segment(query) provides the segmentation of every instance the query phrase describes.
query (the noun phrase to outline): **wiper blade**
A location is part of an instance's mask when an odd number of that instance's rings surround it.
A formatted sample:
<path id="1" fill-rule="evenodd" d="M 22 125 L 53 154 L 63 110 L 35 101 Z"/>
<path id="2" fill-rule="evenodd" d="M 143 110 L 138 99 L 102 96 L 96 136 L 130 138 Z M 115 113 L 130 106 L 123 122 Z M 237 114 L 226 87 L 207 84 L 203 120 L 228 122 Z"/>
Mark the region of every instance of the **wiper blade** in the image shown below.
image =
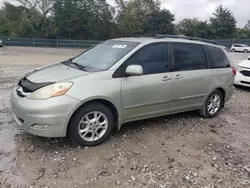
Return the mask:
<path id="1" fill-rule="evenodd" d="M 68 63 L 72 64 L 76 66 L 81 70 L 85 70 L 85 67 L 77 63 L 71 61 L 71 62 Z"/>
<path id="2" fill-rule="evenodd" d="M 77 63 L 73 62 L 71 58 L 68 60 L 63 62 L 63 63 L 68 65 L 72 64 L 76 66 L 77 67 L 79 68 L 77 69 L 84 70 L 85 70 L 85 67 Z"/>

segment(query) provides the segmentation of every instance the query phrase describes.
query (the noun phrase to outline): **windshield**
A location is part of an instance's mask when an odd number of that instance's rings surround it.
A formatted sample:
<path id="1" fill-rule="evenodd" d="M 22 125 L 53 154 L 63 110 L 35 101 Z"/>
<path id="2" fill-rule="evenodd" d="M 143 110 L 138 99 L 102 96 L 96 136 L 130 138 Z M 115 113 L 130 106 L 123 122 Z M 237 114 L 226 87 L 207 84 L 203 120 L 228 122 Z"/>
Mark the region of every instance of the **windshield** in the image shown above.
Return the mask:
<path id="1" fill-rule="evenodd" d="M 248 45 L 244 44 L 244 47 L 250 47 Z"/>
<path id="2" fill-rule="evenodd" d="M 138 45 L 140 43 L 133 42 L 119 41 L 113 40 L 109 40 L 107 41 L 102 43 L 90 49 L 76 57 L 71 62 L 76 63 L 86 68 L 86 71 L 89 67 L 90 68 L 98 70 L 107 70 L 128 53 Z"/>

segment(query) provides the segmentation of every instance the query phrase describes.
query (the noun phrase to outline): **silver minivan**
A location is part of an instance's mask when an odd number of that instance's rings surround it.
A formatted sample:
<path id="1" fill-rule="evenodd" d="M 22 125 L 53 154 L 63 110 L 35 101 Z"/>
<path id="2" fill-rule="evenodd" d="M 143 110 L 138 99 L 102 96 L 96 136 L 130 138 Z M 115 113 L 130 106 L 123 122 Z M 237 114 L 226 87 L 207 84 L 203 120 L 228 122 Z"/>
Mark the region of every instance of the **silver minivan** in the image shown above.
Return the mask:
<path id="1" fill-rule="evenodd" d="M 64 62 L 40 68 L 28 73 L 18 84 L 12 93 L 11 100 L 13 117 L 17 123 L 25 132 L 44 137 L 62 137 L 69 136 L 73 141 L 82 146 L 96 146 L 109 138 L 113 130 L 119 130 L 124 123 L 149 118 L 188 111 L 198 110 L 201 115 L 210 118 L 215 117 L 233 95 L 233 85 L 236 72 L 224 50 L 220 46 L 194 40 L 163 36 L 148 38 L 122 38 L 105 41 L 85 51 L 81 54 Z"/>

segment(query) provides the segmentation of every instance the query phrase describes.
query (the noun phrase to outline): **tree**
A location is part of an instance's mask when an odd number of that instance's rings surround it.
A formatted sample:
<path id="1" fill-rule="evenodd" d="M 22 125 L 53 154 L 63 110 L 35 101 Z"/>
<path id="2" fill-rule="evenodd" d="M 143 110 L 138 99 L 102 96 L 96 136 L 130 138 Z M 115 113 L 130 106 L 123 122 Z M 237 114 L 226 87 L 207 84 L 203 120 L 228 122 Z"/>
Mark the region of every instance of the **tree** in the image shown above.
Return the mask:
<path id="1" fill-rule="evenodd" d="M 217 7 L 214 13 L 213 12 L 214 17 L 210 18 L 212 35 L 215 38 L 232 38 L 236 28 L 236 23 L 237 23 L 234 17 L 232 12 L 226 8 L 225 8 L 221 5 Z"/>
<path id="2" fill-rule="evenodd" d="M 55 31 L 54 29 L 56 35 L 62 38 L 88 39 L 102 40 L 108 38 L 109 39 L 112 22 L 113 17 L 112 16 L 113 10 L 111 6 L 104 0 L 97 0 L 93 1 L 83 0 L 56 0 L 54 7 L 54 19 L 55 23 L 54 25 Z"/>
<path id="3" fill-rule="evenodd" d="M 33 37 L 34 36 L 40 37 L 42 35 L 41 28 L 41 21 L 43 17 L 40 13 L 33 9 L 29 9 L 23 6 L 15 6 L 6 2 L 3 7 L 0 14 L 0 21 L 1 19 L 0 26 L 0 33 L 9 36 Z"/>
<path id="4" fill-rule="evenodd" d="M 144 25 L 147 19 L 153 12 L 161 10 L 160 9 L 160 2 L 157 0 L 134 0 L 126 1 L 122 0 L 118 0 L 116 1 L 117 5 L 116 7 L 118 10 L 118 14 L 116 18 L 116 21 L 119 32 L 119 35 L 123 36 L 130 35 L 138 35 L 143 33 L 144 29 Z"/>
<path id="5" fill-rule="evenodd" d="M 240 28 L 236 28 L 234 35 L 234 38 L 241 39 L 245 39 L 250 38 L 250 31 L 249 30 Z"/>
<path id="6" fill-rule="evenodd" d="M 176 28 L 178 33 L 179 34 L 180 34 L 193 37 L 205 38 L 209 38 L 209 26 L 207 22 L 205 21 L 200 21 L 196 18 L 192 18 L 194 19 L 184 19 L 179 22 Z"/>
<path id="7" fill-rule="evenodd" d="M 146 20 L 144 27 L 144 33 L 149 34 L 173 34 L 175 29 L 173 23 L 175 19 L 174 16 L 169 10 L 164 9 L 162 10 L 155 11 L 150 14 Z"/>
<path id="8" fill-rule="evenodd" d="M 50 12 L 51 12 L 54 4 L 54 0 L 17 0 L 21 5 L 29 9 L 34 9 L 40 12 L 45 16 Z"/>

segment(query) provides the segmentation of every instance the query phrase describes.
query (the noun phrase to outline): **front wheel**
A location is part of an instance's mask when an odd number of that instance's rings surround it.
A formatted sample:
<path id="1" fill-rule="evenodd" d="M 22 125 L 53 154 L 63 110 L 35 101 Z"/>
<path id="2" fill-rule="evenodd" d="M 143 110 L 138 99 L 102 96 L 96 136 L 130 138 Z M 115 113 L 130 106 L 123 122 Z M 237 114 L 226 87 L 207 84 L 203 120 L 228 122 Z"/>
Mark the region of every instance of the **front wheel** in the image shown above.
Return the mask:
<path id="1" fill-rule="evenodd" d="M 102 104 L 98 103 L 91 103 L 84 106 L 81 108 L 73 115 L 69 124 L 69 135 L 70 137 L 73 141 L 81 146 L 95 146 L 100 144 L 107 140 L 111 135 L 114 124 L 114 117 L 112 113 L 109 108 Z"/>
<path id="2" fill-rule="evenodd" d="M 246 49 L 245 48 L 244 53 L 248 53 L 248 50 Z"/>
<path id="3" fill-rule="evenodd" d="M 222 108 L 223 102 L 223 98 L 221 92 L 218 90 L 216 90 L 210 94 L 205 102 L 205 103 L 202 109 L 199 110 L 199 112 L 202 116 L 210 118 L 217 116 L 220 111 Z"/>

